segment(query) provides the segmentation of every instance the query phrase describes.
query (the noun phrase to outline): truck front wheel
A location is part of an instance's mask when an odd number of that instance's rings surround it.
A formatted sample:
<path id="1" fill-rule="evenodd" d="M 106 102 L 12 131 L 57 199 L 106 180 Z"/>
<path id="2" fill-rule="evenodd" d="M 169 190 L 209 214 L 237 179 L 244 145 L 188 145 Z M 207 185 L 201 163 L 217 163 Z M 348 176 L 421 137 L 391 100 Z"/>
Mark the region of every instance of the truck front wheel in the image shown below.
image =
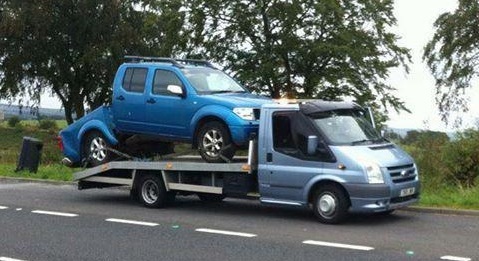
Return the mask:
<path id="1" fill-rule="evenodd" d="M 330 224 L 337 224 L 343 221 L 347 217 L 349 205 L 349 201 L 347 196 L 342 189 L 337 186 L 328 184 L 323 186 L 319 187 L 314 195 L 313 202 L 313 211 L 316 216 L 320 222 Z"/>
<path id="2" fill-rule="evenodd" d="M 207 123 L 202 126 L 198 133 L 198 146 L 199 152 L 202 158 L 206 161 L 212 163 L 220 163 L 231 160 L 233 157 L 236 149 L 233 143 L 227 128 L 224 124 L 216 121 L 212 121 Z"/>
<path id="3" fill-rule="evenodd" d="M 96 166 L 101 165 L 110 161 L 112 156 L 108 148 L 111 147 L 110 146 L 104 137 L 100 132 L 96 131 L 90 131 L 85 137 L 83 141 L 82 147 L 83 155 L 84 159 L 86 159 L 87 166 L 92 167 Z"/>
<path id="4" fill-rule="evenodd" d="M 139 183 L 138 196 L 143 205 L 149 208 L 160 208 L 165 206 L 167 202 L 168 197 L 163 180 L 159 176 L 155 175 L 146 175 L 141 178 Z"/>

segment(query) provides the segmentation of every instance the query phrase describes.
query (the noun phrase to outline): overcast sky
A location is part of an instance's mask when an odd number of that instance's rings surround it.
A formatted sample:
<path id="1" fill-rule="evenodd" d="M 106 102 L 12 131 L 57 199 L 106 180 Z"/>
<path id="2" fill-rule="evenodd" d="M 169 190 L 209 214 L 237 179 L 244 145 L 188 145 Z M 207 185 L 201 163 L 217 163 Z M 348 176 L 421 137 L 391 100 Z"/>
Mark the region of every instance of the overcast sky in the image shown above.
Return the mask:
<path id="1" fill-rule="evenodd" d="M 442 131 L 446 130 L 451 131 L 452 127 L 447 126 L 440 121 L 437 108 L 434 97 L 435 92 L 434 85 L 434 80 L 427 66 L 422 60 L 423 49 L 427 42 L 432 38 L 434 31 L 433 24 L 437 17 L 441 14 L 448 11 L 454 11 L 457 6 L 457 0 L 395 0 L 395 15 L 398 20 L 398 26 L 393 30 L 403 38 L 398 42 L 403 46 L 411 49 L 412 61 L 413 62 L 410 66 L 410 72 L 407 76 L 403 71 L 397 70 L 393 71 L 388 82 L 397 89 L 397 96 L 401 98 L 412 112 L 411 114 L 403 112 L 398 115 L 394 113 L 390 114 L 391 119 L 388 123 L 389 126 L 403 128 L 425 128 Z M 477 82 L 472 89 L 468 92 L 471 98 L 469 113 L 461 115 L 465 124 L 462 128 L 474 126 L 476 120 L 479 116 L 479 87 Z"/>
<path id="2" fill-rule="evenodd" d="M 447 11 L 453 11 L 457 6 L 457 0 L 395 0 L 395 14 L 398 20 L 398 25 L 393 30 L 401 37 L 400 44 L 403 46 L 411 49 L 412 63 L 410 66 L 410 72 L 407 76 L 403 70 L 396 70 L 392 71 L 389 83 L 397 89 L 396 95 L 405 101 L 406 105 L 412 112 L 411 114 L 404 112 L 399 114 L 393 113 L 390 114 L 391 119 L 388 123 L 389 127 L 404 128 L 426 128 L 434 130 L 452 130 L 452 127 L 448 127 L 440 121 L 436 104 L 434 98 L 434 80 L 427 67 L 422 61 L 422 54 L 424 46 L 431 38 L 434 32 L 433 27 L 433 23 L 440 14 Z M 474 126 L 479 110 L 479 87 L 477 83 L 474 88 L 468 92 L 475 97 L 471 97 L 471 102 L 470 113 L 462 116 L 466 125 L 462 127 Z M 60 107 L 60 103 L 57 99 L 44 95 L 42 99 L 41 107 L 56 108 Z"/>

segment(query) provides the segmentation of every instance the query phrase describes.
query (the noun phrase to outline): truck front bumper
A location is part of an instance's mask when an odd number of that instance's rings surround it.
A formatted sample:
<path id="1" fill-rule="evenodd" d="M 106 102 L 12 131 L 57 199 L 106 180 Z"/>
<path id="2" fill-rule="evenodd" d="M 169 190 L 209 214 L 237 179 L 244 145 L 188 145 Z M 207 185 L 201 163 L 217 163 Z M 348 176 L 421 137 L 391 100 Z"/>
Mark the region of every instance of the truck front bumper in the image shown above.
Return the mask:
<path id="1" fill-rule="evenodd" d="M 420 193 L 420 186 L 419 181 L 406 182 L 402 184 L 395 184 L 391 185 L 383 184 L 378 185 L 374 184 L 349 184 L 345 186 L 350 196 L 351 205 L 350 212 L 374 213 L 387 211 L 405 207 L 418 202 Z M 413 188 L 414 188 L 414 194 L 404 196 L 400 196 L 402 191 Z"/>

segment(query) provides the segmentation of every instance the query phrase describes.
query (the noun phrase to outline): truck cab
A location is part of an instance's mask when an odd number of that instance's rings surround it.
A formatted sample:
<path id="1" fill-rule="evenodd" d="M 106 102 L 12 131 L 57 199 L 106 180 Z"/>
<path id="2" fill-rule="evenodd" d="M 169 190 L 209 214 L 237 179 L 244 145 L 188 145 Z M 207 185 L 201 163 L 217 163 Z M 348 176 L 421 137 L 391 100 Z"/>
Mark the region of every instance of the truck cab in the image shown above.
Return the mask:
<path id="1" fill-rule="evenodd" d="M 416 202 L 419 197 L 419 182 L 417 168 L 413 159 L 399 147 L 380 136 L 370 123 L 368 112 L 354 103 L 315 101 L 291 105 L 273 104 L 262 105 L 262 120 L 259 131 L 258 148 L 258 184 L 262 202 L 301 206 L 311 206 L 314 212 L 323 222 L 334 223 L 344 218 L 348 212 L 390 212 L 397 208 Z"/>

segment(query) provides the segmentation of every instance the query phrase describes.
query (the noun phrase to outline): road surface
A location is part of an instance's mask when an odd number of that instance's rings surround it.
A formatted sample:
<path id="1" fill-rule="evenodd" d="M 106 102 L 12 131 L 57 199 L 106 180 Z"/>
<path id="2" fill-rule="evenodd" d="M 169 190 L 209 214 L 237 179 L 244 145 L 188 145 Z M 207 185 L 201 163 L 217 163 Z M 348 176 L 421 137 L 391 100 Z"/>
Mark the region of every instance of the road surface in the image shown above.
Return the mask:
<path id="1" fill-rule="evenodd" d="M 127 190 L 111 189 L 78 191 L 75 186 L 0 180 L 0 261 L 19 260 L 236 260 L 434 260 L 479 260 L 479 217 L 444 215 L 398 211 L 389 216 L 354 215 L 343 225 L 326 225 L 319 223 L 308 210 L 261 205 L 254 201 L 227 199 L 222 203 L 203 203 L 194 196 L 178 197 L 176 203 L 165 209 L 148 209 L 131 199 Z"/>

